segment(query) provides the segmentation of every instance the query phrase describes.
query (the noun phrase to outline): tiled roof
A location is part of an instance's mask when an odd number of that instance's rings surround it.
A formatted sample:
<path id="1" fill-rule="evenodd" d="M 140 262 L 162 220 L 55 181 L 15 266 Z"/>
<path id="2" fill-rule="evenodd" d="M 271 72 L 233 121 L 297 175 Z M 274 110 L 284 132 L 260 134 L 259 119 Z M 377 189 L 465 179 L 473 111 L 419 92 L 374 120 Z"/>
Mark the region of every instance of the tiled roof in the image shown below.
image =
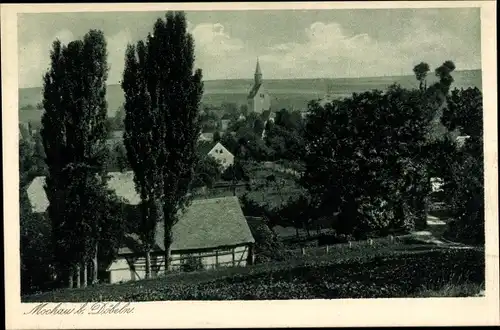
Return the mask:
<path id="1" fill-rule="evenodd" d="M 250 99 L 254 98 L 256 94 L 257 94 L 259 90 L 262 85 L 261 83 L 257 84 L 254 84 L 254 85 L 250 91 L 247 98 Z"/>
<path id="2" fill-rule="evenodd" d="M 199 139 L 200 140 L 210 141 L 213 140 L 214 134 L 215 133 L 201 133 Z"/>
<path id="3" fill-rule="evenodd" d="M 193 200 L 184 213 L 180 213 L 180 217 L 178 223 L 172 228 L 172 251 L 204 249 L 236 245 L 255 242 L 254 238 L 245 218 L 237 197 L 232 196 L 217 198 Z M 159 222 L 156 227 L 155 238 L 155 251 L 164 251 L 164 226 L 162 222 Z M 120 249 L 118 254 L 130 254 L 134 253 L 135 246 L 140 246 L 140 240 L 136 234 L 129 235 L 130 240 L 126 244 L 127 246 Z"/>
<path id="4" fill-rule="evenodd" d="M 237 196 L 208 199 L 194 200 L 173 229 L 173 242 L 172 249 L 176 250 L 210 248 L 210 247 L 227 246 L 246 243 L 253 243 L 254 239 L 245 218 Z"/>
<path id="5" fill-rule="evenodd" d="M 130 205 L 138 205 L 140 201 L 140 198 L 135 189 L 135 185 L 133 180 L 134 176 L 132 171 L 128 171 L 126 172 L 112 172 L 108 173 L 109 178 L 108 181 L 108 187 L 112 190 L 116 192 L 117 196 L 125 199 Z M 45 176 L 39 176 L 34 179 L 28 187 L 27 192 L 34 213 L 40 213 L 45 212 L 49 204 L 44 187 L 45 183 Z"/>
<path id="6" fill-rule="evenodd" d="M 180 214 L 180 220 L 173 228 L 173 237 L 172 250 L 178 250 L 199 249 L 234 245 L 255 242 L 244 216 L 237 197 L 232 196 L 219 198 L 195 200 L 189 205 L 184 213 Z M 133 172 L 111 172 L 108 186 L 116 192 L 117 196 L 123 198 L 131 205 L 138 205 L 141 197 L 136 193 L 133 178 Z M 28 195 L 34 212 L 41 213 L 47 209 L 48 203 L 44 187 L 45 177 L 36 177 L 28 188 Z M 158 223 L 155 238 L 158 249 L 163 249 L 163 223 Z M 119 249 L 121 254 L 132 253 L 131 247 Z M 138 241 L 138 237 L 135 233 L 130 236 L 132 242 Z"/>

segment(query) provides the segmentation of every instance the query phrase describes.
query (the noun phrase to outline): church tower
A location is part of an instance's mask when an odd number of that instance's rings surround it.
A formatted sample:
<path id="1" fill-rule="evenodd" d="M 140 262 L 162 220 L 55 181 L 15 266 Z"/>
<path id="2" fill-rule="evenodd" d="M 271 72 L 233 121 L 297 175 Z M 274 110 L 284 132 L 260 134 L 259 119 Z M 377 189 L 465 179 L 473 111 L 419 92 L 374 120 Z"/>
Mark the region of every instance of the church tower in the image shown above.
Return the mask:
<path id="1" fill-rule="evenodd" d="M 257 60 L 255 72 L 254 77 L 255 85 L 261 85 L 262 83 L 262 74 L 259 61 L 257 57 Z"/>
<path id="2" fill-rule="evenodd" d="M 263 84 L 262 73 L 260 65 L 258 58 L 257 57 L 257 61 L 254 76 L 254 82 L 253 86 L 250 91 L 247 98 L 249 112 L 250 111 L 261 114 L 265 111 L 270 110 L 270 97 L 265 88 Z"/>

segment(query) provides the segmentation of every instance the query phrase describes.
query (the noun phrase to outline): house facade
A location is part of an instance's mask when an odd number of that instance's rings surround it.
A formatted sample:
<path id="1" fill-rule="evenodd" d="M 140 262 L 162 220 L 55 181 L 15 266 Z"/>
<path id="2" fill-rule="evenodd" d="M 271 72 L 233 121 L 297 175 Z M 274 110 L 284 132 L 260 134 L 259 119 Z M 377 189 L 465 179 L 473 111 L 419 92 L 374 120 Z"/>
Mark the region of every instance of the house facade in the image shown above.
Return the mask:
<path id="1" fill-rule="evenodd" d="M 184 213 L 180 214 L 179 222 L 173 227 L 170 265 L 168 271 L 183 271 L 194 265 L 199 269 L 214 269 L 224 267 L 243 267 L 254 263 L 254 245 L 255 241 L 241 209 L 238 199 L 234 196 L 218 198 L 194 200 Z M 140 241 L 137 235 L 132 234 L 124 247 L 119 250 L 117 258 L 108 268 L 110 283 L 116 283 L 137 280 L 145 278 L 145 257 L 133 246 L 140 246 Z M 155 235 L 155 247 L 151 254 L 151 270 L 153 278 L 165 272 L 163 236 L 164 230 L 162 223 L 158 223 Z"/>
<path id="2" fill-rule="evenodd" d="M 220 120 L 220 130 L 224 132 L 228 130 L 230 122 L 231 122 L 231 120 L 227 118 L 224 118 Z"/>
<path id="3" fill-rule="evenodd" d="M 179 214 L 179 220 L 172 229 L 171 261 L 169 271 L 184 270 L 186 266 L 198 265 L 199 269 L 210 269 L 222 267 L 245 266 L 253 263 L 255 241 L 236 196 L 196 200 L 192 201 L 185 211 Z M 107 268 L 110 283 L 117 283 L 145 278 L 145 260 L 144 253 L 140 252 L 141 241 L 136 233 L 130 233 L 126 238 L 118 252 L 117 257 Z M 131 217 L 140 215 L 138 208 L 140 198 L 136 191 L 132 172 L 109 172 L 108 187 L 116 193 L 118 197 L 123 198 L 127 205 L 127 209 L 133 210 Z M 32 209 L 36 213 L 45 213 L 49 204 L 44 187 L 46 177 L 37 177 L 32 181 L 27 190 Z M 151 266 L 152 276 L 165 273 L 164 250 L 163 238 L 164 232 L 163 223 L 158 223 L 155 233 L 155 245 L 151 254 Z"/>
<path id="4" fill-rule="evenodd" d="M 214 137 L 214 134 L 212 133 L 200 133 L 198 140 L 198 142 L 212 142 Z"/>
<path id="5" fill-rule="evenodd" d="M 217 142 L 211 149 L 208 153 L 208 155 L 214 158 L 219 161 L 222 165 L 223 168 L 225 169 L 234 164 L 234 155 L 228 150 L 219 142 Z"/>
<path id="6" fill-rule="evenodd" d="M 269 95 L 264 86 L 263 81 L 262 74 L 260 66 L 258 59 L 254 76 L 254 84 L 247 97 L 248 110 L 257 113 L 261 113 L 270 110 L 271 104 L 271 100 Z"/>

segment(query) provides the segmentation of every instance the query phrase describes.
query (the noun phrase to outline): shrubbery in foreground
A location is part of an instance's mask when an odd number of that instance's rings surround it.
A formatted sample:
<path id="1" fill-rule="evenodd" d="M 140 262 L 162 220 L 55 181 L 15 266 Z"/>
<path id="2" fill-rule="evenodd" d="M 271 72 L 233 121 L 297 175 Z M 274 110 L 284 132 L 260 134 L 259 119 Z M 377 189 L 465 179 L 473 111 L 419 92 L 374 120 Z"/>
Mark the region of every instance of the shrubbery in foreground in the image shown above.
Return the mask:
<path id="1" fill-rule="evenodd" d="M 430 250 L 424 251 L 395 251 L 391 253 L 375 253 L 375 256 L 359 254 L 347 259 L 336 258 L 309 260 L 298 264 L 291 262 L 228 270 L 226 276 L 214 279 L 214 273 L 209 277 L 206 273 L 192 274 L 191 281 L 187 275 L 180 282 L 167 277 L 153 280 L 117 285 L 102 286 L 85 290 L 68 290 L 27 297 L 22 301 L 147 301 L 170 300 L 241 300 L 274 299 L 317 299 L 410 297 L 419 295 L 419 291 L 440 290 L 444 287 L 470 285 L 480 287 L 484 282 L 484 253 L 476 250 L 454 250 L 442 249 Z M 459 297 L 463 290 L 456 293 Z"/>

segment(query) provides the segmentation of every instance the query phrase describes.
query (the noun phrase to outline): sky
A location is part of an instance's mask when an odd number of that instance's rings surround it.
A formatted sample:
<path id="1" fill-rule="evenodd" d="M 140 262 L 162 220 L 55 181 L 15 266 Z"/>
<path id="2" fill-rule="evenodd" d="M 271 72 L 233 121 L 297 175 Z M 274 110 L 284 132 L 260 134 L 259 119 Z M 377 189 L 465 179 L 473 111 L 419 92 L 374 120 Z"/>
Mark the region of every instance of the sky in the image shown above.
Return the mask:
<path id="1" fill-rule="evenodd" d="M 412 74 L 412 67 L 422 61 L 427 62 L 433 69 L 448 59 L 454 61 L 458 70 L 481 69 L 480 13 L 478 8 L 447 8 L 443 9 L 363 9 L 228 11 L 187 11 L 188 29 L 195 39 L 195 67 L 203 69 L 204 80 L 233 79 L 252 79 L 258 57 L 265 79 L 367 77 Z M 55 13 L 19 14 L 18 19 L 19 88 L 41 86 L 43 73 L 48 69 L 51 44 L 57 38 L 66 43 L 80 38 L 91 29 L 101 29 L 107 38 L 110 68 L 108 84 L 120 83 L 124 65 L 124 55 L 127 44 L 143 39 L 151 32 L 156 19 L 164 16 L 165 12 L 114 12 L 82 13 Z"/>

